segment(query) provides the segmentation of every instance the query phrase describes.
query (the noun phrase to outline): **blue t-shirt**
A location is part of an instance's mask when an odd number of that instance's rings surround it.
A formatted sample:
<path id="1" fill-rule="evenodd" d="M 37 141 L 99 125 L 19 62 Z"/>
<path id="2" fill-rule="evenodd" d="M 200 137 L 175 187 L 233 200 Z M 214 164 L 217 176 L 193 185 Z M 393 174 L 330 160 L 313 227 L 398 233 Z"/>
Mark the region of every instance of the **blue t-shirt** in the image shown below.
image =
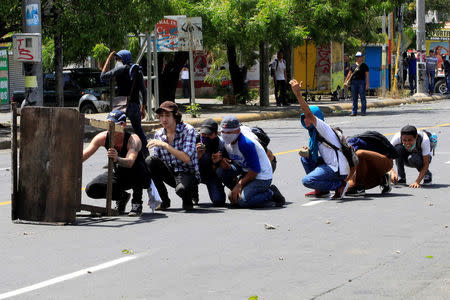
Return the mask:
<path id="1" fill-rule="evenodd" d="M 438 64 L 438 59 L 435 57 L 427 57 L 426 60 L 426 71 L 430 72 L 431 71 L 435 71 L 436 67 L 437 62 Z"/>
<path id="2" fill-rule="evenodd" d="M 272 179 L 272 167 L 265 151 L 258 141 L 255 140 L 251 135 L 246 132 L 241 132 L 235 144 L 225 144 L 225 148 L 231 161 L 238 165 L 242 168 L 245 173 L 249 170 L 258 173 L 255 179 L 265 180 Z"/>

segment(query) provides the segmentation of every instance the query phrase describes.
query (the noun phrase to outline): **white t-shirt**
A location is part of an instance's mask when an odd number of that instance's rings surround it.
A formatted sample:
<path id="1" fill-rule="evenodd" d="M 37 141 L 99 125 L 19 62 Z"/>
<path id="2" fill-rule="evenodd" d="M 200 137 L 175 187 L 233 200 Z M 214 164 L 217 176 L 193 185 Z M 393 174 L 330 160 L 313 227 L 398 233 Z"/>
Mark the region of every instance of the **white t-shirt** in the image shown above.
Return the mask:
<path id="1" fill-rule="evenodd" d="M 273 70 L 275 70 L 275 80 L 285 80 L 284 71 L 285 73 L 286 67 L 286 63 L 284 59 L 281 60 L 275 59 L 271 65 Z M 278 62 L 278 67 L 277 64 L 277 60 Z"/>
<path id="2" fill-rule="evenodd" d="M 323 159 L 326 165 L 327 165 L 335 172 L 339 171 L 340 175 L 348 175 L 350 171 L 350 168 L 347 160 L 341 151 L 337 151 L 339 156 L 337 160 L 336 151 L 325 144 L 319 142 L 318 146 L 320 155 Z M 315 127 L 321 136 L 328 142 L 341 149 L 340 143 L 336 135 L 331 127 L 323 121 L 318 118 L 316 118 L 317 123 Z"/>
<path id="3" fill-rule="evenodd" d="M 239 135 L 238 140 L 235 144 L 225 144 L 225 148 L 232 162 L 240 166 L 246 172 L 251 170 L 257 173 L 256 179 L 265 180 L 272 179 L 272 167 L 264 149 L 256 139 L 253 133 L 249 134 L 247 130 L 241 130 L 241 134 Z"/>
<path id="4" fill-rule="evenodd" d="M 181 78 L 182 80 L 186 80 L 189 79 L 189 71 L 187 70 L 182 70 L 181 74 Z"/>
<path id="5" fill-rule="evenodd" d="M 431 157 L 431 150 L 430 141 L 428 136 L 425 132 L 421 131 L 416 132 L 422 137 L 421 148 L 422 152 L 422 156 L 425 156 L 430 155 Z M 401 144 L 402 144 L 401 137 L 401 133 L 399 132 L 395 134 L 391 140 L 391 144 L 394 146 Z"/>

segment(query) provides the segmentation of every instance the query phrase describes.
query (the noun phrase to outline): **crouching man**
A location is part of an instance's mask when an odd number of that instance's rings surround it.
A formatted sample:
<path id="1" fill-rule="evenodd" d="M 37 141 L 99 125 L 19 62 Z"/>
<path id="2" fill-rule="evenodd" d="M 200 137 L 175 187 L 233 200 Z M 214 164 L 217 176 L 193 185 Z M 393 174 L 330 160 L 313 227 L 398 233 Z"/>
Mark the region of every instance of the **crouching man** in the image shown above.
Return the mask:
<path id="1" fill-rule="evenodd" d="M 272 181 L 272 167 L 268 157 L 264 149 L 256 139 L 254 134 L 249 130 L 241 131 L 241 124 L 235 116 L 225 116 L 221 123 L 221 130 L 222 136 L 229 159 L 223 157 L 216 172 L 223 182 L 231 191 L 230 200 L 233 205 L 246 208 L 255 207 L 263 207 L 270 201 L 275 203 L 279 207 L 285 205 L 285 199 L 275 185 L 271 185 Z"/>
<path id="2" fill-rule="evenodd" d="M 402 128 L 400 132 L 394 135 L 391 141 L 392 145 L 396 148 L 399 156 L 396 160 L 398 175 L 393 168 L 390 172 L 392 181 L 401 184 L 406 184 L 406 179 L 405 166 L 415 168 L 419 171 L 419 175 L 413 183 L 408 186 L 411 188 L 421 188 L 420 182 L 423 180 L 423 185 L 431 184 L 432 180 L 432 174 L 429 169 L 429 167 L 431 160 L 431 149 L 430 140 L 426 132 L 422 131 L 417 131 L 416 127 L 408 125 Z"/>
<path id="3" fill-rule="evenodd" d="M 149 188 L 150 180 L 150 175 L 146 167 L 144 158 L 141 150 L 142 146 L 140 138 L 135 134 L 131 134 L 127 131 L 114 133 L 114 147 L 109 149 L 109 133 L 105 131 L 96 135 L 92 140 L 88 146 L 83 152 L 83 162 L 93 155 L 102 146 L 107 149 L 107 156 L 113 159 L 115 166 L 114 168 L 113 179 L 112 199 L 116 201 L 116 208 L 120 214 L 124 214 L 127 203 L 130 199 L 130 195 L 126 190 L 133 189 L 132 208 L 128 215 L 131 216 L 140 216 L 142 213 L 142 197 L 143 189 Z M 86 192 L 88 196 L 95 199 L 106 198 L 108 174 L 106 171 L 92 180 L 86 187 Z M 114 110 L 108 114 L 107 120 L 126 127 L 126 115 L 122 111 Z"/>

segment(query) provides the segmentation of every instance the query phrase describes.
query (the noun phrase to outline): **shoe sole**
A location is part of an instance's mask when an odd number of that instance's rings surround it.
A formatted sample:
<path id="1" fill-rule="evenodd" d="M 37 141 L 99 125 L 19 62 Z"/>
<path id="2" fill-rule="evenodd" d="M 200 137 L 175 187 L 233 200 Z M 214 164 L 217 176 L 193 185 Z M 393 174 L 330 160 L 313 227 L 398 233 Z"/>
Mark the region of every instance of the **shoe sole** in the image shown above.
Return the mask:
<path id="1" fill-rule="evenodd" d="M 364 193 L 359 193 L 345 194 L 345 196 L 352 197 L 357 197 L 364 196 L 366 195 L 365 191 Z"/>
<path id="2" fill-rule="evenodd" d="M 307 198 L 317 199 L 326 198 L 330 197 L 331 194 L 329 192 L 328 194 L 320 195 L 310 195 L 306 196 L 305 194 L 306 199 Z"/>
<path id="3" fill-rule="evenodd" d="M 343 191 L 342 190 L 342 194 L 338 197 L 334 197 L 333 195 L 333 199 L 339 200 L 343 199 L 349 187 L 349 182 L 346 182 L 346 184 Z"/>

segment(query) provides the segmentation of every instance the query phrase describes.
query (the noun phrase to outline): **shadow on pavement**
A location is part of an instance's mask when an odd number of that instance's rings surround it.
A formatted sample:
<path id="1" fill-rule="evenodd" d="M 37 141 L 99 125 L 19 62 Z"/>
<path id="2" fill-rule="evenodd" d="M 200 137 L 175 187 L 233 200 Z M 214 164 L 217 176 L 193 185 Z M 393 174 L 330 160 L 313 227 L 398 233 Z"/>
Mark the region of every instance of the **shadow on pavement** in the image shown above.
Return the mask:
<path id="1" fill-rule="evenodd" d="M 124 216 L 104 217 L 96 217 L 89 214 L 77 214 L 77 221 L 72 225 L 78 226 L 101 227 L 120 228 L 126 226 L 135 225 L 152 222 L 158 219 L 168 218 L 169 217 L 162 213 L 144 213 L 139 217 L 129 217 L 125 215 Z"/>

